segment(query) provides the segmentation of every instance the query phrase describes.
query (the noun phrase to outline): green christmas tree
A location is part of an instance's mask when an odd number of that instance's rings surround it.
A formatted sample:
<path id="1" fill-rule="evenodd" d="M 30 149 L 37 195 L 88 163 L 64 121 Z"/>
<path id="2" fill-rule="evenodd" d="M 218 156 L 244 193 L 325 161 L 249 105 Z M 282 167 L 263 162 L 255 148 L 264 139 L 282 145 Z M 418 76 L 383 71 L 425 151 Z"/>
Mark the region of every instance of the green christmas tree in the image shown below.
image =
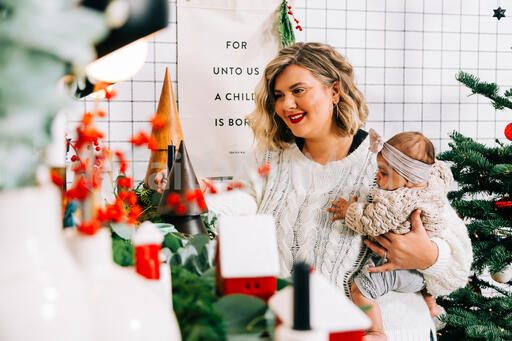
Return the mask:
<path id="1" fill-rule="evenodd" d="M 494 146 L 486 146 L 454 131 L 450 145 L 451 149 L 438 155 L 438 159 L 452 162 L 452 172 L 459 186 L 458 190 L 448 193 L 451 204 L 466 223 L 473 247 L 473 273 L 466 287 L 438 300 L 448 313 L 443 319 L 447 323 L 446 327 L 437 333 L 440 341 L 467 340 L 512 340 L 512 200 L 510 196 L 512 187 L 512 144 L 497 141 Z M 480 94 L 490 99 L 493 106 L 499 110 L 512 109 L 512 89 L 505 91 L 504 96 L 500 95 L 500 89 L 496 84 L 483 82 L 473 75 L 462 72 L 457 75 L 458 80 L 472 90 L 473 94 Z M 491 273 L 492 279 L 485 275 Z M 507 138 L 511 132 L 506 131 Z"/>

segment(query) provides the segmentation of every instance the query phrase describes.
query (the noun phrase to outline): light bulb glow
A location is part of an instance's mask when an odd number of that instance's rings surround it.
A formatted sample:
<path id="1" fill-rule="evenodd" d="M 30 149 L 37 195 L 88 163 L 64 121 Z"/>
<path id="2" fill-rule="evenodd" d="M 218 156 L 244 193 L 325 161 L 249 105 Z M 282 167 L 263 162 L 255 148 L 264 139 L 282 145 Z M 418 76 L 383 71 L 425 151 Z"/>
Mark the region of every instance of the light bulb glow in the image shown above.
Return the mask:
<path id="1" fill-rule="evenodd" d="M 95 61 L 88 65 L 86 69 L 87 75 L 96 81 L 101 81 L 110 83 L 114 83 L 132 78 L 145 62 L 148 50 L 148 43 L 146 39 L 140 39 Z"/>

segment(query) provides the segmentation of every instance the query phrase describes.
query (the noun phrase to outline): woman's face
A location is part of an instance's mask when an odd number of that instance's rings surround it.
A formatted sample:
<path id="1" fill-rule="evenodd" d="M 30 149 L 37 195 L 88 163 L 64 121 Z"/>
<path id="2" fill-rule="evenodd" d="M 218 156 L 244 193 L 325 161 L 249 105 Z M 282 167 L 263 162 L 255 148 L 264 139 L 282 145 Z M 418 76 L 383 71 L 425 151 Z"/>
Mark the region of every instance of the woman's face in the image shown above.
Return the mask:
<path id="1" fill-rule="evenodd" d="M 333 104 L 337 103 L 339 96 L 333 87 L 327 87 L 322 83 L 308 70 L 302 66 L 294 65 L 289 65 L 282 71 L 276 79 L 274 88 L 275 106 L 275 111 L 280 118 L 285 122 L 295 136 L 307 139 L 310 138 L 320 138 L 332 133 L 336 133 L 336 127 L 333 118 Z"/>

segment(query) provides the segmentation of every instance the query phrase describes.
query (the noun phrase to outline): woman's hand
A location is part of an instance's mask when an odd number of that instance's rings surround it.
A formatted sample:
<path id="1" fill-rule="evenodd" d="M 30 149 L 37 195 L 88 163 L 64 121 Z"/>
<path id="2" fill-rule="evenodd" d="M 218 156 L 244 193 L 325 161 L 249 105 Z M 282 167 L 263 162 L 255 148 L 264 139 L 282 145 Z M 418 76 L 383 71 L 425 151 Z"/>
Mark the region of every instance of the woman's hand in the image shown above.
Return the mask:
<path id="1" fill-rule="evenodd" d="M 389 262 L 380 266 L 369 268 L 367 272 L 381 272 L 399 269 L 427 269 L 437 261 L 438 253 L 438 249 L 437 245 L 429 239 L 420 217 L 421 210 L 415 210 L 411 216 L 411 231 L 402 235 L 389 232 L 375 238 L 379 244 L 366 240 L 363 242 L 375 253 L 384 258 Z"/>
<path id="2" fill-rule="evenodd" d="M 338 201 L 333 201 L 332 204 L 334 207 L 327 208 L 327 212 L 338 213 L 333 217 L 330 219 L 333 221 L 341 218 L 345 218 L 348 207 L 353 203 L 357 202 L 357 195 L 355 195 L 350 202 L 347 201 L 342 198 L 341 197 L 336 200 Z"/>
<path id="3" fill-rule="evenodd" d="M 167 184 L 167 169 L 164 169 L 155 174 L 154 181 L 154 182 L 157 186 L 156 191 L 159 193 L 163 193 Z"/>

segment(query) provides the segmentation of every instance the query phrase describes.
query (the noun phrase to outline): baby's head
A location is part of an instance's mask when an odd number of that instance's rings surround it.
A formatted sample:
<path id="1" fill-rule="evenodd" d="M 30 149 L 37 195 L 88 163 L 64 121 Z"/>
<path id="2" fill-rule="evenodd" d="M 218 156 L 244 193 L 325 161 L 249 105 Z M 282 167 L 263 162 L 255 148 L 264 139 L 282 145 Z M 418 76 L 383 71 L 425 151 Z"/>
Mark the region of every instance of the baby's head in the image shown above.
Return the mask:
<path id="1" fill-rule="evenodd" d="M 435 161 L 435 150 L 431 141 L 419 132 L 403 132 L 394 136 L 385 143 L 383 149 L 377 154 L 378 168 L 376 179 L 377 185 L 381 188 L 387 190 L 393 190 L 403 187 L 425 187 L 430 173 L 430 169 Z"/>

